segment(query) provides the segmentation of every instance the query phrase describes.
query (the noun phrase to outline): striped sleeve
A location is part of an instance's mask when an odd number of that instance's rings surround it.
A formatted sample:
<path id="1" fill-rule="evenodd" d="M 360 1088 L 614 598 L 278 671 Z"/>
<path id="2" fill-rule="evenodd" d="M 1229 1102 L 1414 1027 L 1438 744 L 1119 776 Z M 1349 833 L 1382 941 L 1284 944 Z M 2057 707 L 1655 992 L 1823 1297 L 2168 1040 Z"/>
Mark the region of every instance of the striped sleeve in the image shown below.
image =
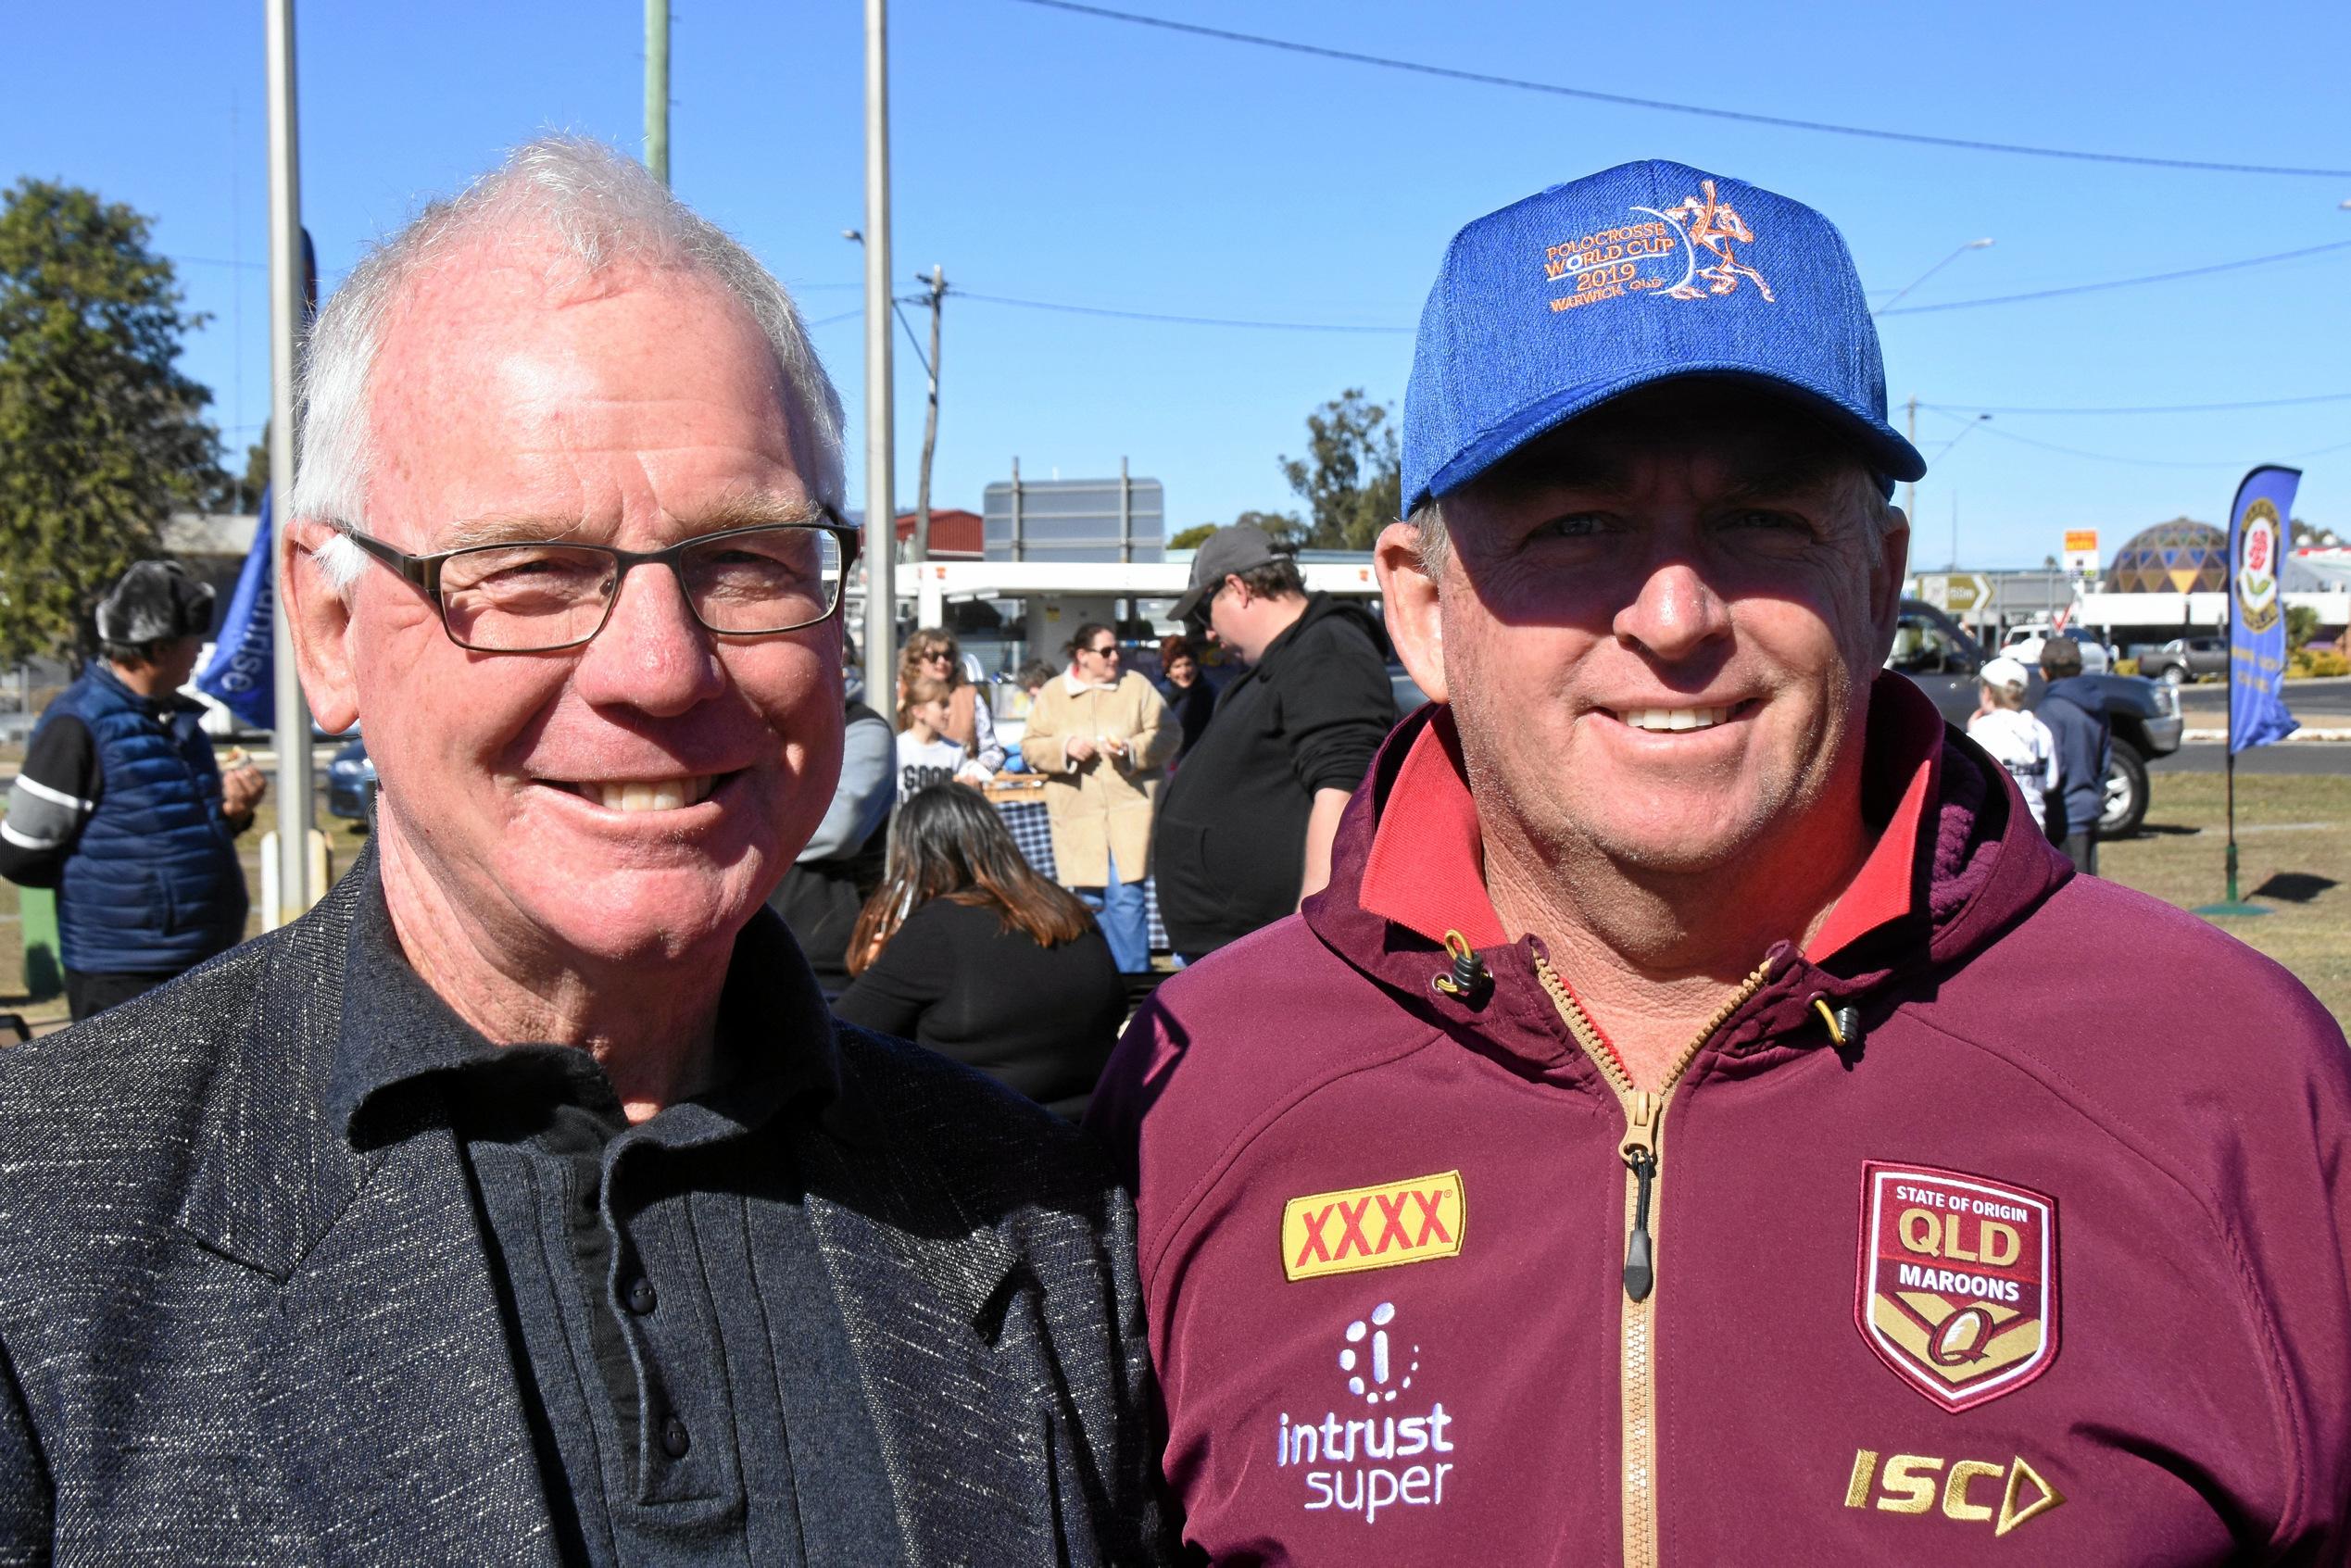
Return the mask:
<path id="1" fill-rule="evenodd" d="M 94 741 L 87 727 L 78 719 L 60 715 L 40 727 L 19 773 L 8 791 L 6 815 L 0 822 L 0 876 L 31 885 L 50 885 L 96 803 L 100 775 Z"/>

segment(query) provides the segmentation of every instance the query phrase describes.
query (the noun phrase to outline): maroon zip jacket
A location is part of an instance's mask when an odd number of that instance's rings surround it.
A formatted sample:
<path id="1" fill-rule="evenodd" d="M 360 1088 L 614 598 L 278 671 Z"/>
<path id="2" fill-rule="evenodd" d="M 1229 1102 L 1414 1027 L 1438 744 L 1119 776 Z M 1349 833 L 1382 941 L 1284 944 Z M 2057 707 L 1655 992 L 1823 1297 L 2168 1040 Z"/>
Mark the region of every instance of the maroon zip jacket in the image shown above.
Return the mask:
<path id="1" fill-rule="evenodd" d="M 2010 783 L 1899 677 L 1874 689 L 1864 802 L 1878 843 L 1810 947 L 1776 947 L 1659 1093 L 1639 1093 L 1534 938 L 1507 943 L 1481 884 L 1476 822 L 1448 715 L 1426 709 L 1392 735 L 1339 832 L 1332 884 L 1306 909 L 1171 980 L 1130 1029 L 1095 1101 L 1094 1122 L 1133 1162 L 1150 1331 L 1169 1420 L 1165 1467 L 1195 1544 L 1218 1562 L 1667 1564 L 2343 1562 L 2351 1484 L 2350 1062 L 2337 1025 L 2286 972 L 2192 917 L 2069 869 L 2035 831 Z"/>

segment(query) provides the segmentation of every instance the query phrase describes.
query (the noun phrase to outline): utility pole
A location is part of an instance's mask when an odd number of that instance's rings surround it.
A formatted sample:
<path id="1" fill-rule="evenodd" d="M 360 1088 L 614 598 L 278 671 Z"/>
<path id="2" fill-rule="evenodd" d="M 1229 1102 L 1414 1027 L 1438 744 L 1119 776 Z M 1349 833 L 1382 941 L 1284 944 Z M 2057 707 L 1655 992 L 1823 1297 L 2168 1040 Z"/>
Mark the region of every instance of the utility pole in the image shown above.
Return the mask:
<path id="1" fill-rule="evenodd" d="M 867 570 L 864 655 L 868 700 L 886 699 L 895 683 L 895 537 L 891 261 L 887 119 L 886 0 L 865 0 L 866 207 L 863 234 L 867 469 L 864 549 Z"/>
<path id="2" fill-rule="evenodd" d="M 283 583 L 296 457 L 295 379 L 303 325 L 306 274 L 299 203 L 294 0 L 270 0 L 266 18 L 270 169 L 270 255 L 272 416 L 268 433 L 272 508 L 277 533 L 271 553 L 277 576 L 273 596 L 273 671 L 278 822 L 276 881 L 280 919 L 286 922 L 308 910 L 320 889 L 309 886 L 309 838 L 314 817 L 310 716 L 301 689 Z"/>
<path id="3" fill-rule="evenodd" d="M 666 188 L 670 183 L 669 140 L 670 74 L 669 70 L 670 0 L 645 0 L 645 159 L 647 168 Z"/>
<path id="4" fill-rule="evenodd" d="M 936 264 L 926 284 L 930 316 L 929 357 L 924 364 L 928 378 L 928 399 L 919 475 L 917 509 L 909 557 L 913 563 L 927 560 L 930 541 L 932 470 L 938 419 L 942 298 L 947 291 L 942 267 Z"/>
<path id="5" fill-rule="evenodd" d="M 1914 395 L 1907 401 L 1907 439 L 1915 451 L 1917 440 L 1917 420 L 1919 400 Z M 1917 521 L 1916 515 L 1916 481 L 1905 483 L 1903 510 L 1915 529 Z"/>

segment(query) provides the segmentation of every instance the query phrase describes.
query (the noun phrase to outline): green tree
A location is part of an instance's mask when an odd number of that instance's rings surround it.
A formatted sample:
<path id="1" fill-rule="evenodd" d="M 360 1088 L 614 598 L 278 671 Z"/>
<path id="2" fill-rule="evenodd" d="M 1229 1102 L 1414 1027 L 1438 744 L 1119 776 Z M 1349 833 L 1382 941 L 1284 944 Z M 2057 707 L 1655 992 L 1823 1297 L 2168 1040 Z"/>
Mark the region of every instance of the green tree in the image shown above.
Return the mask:
<path id="1" fill-rule="evenodd" d="M 75 187 L 26 178 L 0 197 L 0 660 L 71 648 L 95 651 L 90 610 L 105 590 L 132 561 L 158 554 L 160 526 L 170 511 L 222 495 L 230 483 L 216 462 L 218 433 L 199 414 L 211 394 L 176 369 L 183 336 L 207 319 L 183 310 L 172 266 L 150 248 L 150 221 L 132 208 Z"/>
<path id="2" fill-rule="evenodd" d="M 270 483 L 270 454 L 268 443 L 268 433 L 265 427 L 263 440 L 248 445 L 244 476 L 235 483 L 233 500 L 237 512 L 251 513 L 258 509 L 261 494 Z"/>
<path id="3" fill-rule="evenodd" d="M 1308 450 L 1305 458 L 1281 458 L 1281 470 L 1291 487 L 1307 504 L 1306 543 L 1315 547 L 1368 550 L 1382 529 L 1401 514 L 1401 447 L 1392 406 L 1372 402 L 1362 389 L 1349 389 L 1307 417 Z"/>
<path id="4" fill-rule="evenodd" d="M 2298 653 L 2312 640 L 2320 627 L 2319 612 L 2315 608 L 2306 605 L 2287 606 L 2284 615 L 2287 646 L 2290 653 Z"/>
<path id="5" fill-rule="evenodd" d="M 1177 532 L 1164 542 L 1166 548 L 1176 550 L 1196 548 L 1217 530 L 1218 525 L 1212 523 L 1204 523 Z"/>

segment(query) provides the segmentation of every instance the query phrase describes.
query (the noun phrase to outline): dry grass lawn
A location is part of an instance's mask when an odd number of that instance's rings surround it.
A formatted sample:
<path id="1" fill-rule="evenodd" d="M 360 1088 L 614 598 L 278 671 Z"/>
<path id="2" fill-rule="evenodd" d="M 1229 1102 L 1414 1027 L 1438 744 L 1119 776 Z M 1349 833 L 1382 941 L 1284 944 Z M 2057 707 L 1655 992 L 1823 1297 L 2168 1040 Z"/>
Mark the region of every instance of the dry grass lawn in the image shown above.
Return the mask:
<path id="1" fill-rule="evenodd" d="M 2236 782 L 2240 895 L 2272 913 L 2257 918 L 2218 918 L 2212 922 L 2290 969 L 2351 1031 L 2351 777 L 2316 775 L 2241 775 Z M 2184 909 L 2219 902 L 2225 897 L 2226 816 L 2222 775 L 2166 771 L 2156 775 L 2146 830 L 2137 837 L 2100 847 L 2102 873 Z"/>

